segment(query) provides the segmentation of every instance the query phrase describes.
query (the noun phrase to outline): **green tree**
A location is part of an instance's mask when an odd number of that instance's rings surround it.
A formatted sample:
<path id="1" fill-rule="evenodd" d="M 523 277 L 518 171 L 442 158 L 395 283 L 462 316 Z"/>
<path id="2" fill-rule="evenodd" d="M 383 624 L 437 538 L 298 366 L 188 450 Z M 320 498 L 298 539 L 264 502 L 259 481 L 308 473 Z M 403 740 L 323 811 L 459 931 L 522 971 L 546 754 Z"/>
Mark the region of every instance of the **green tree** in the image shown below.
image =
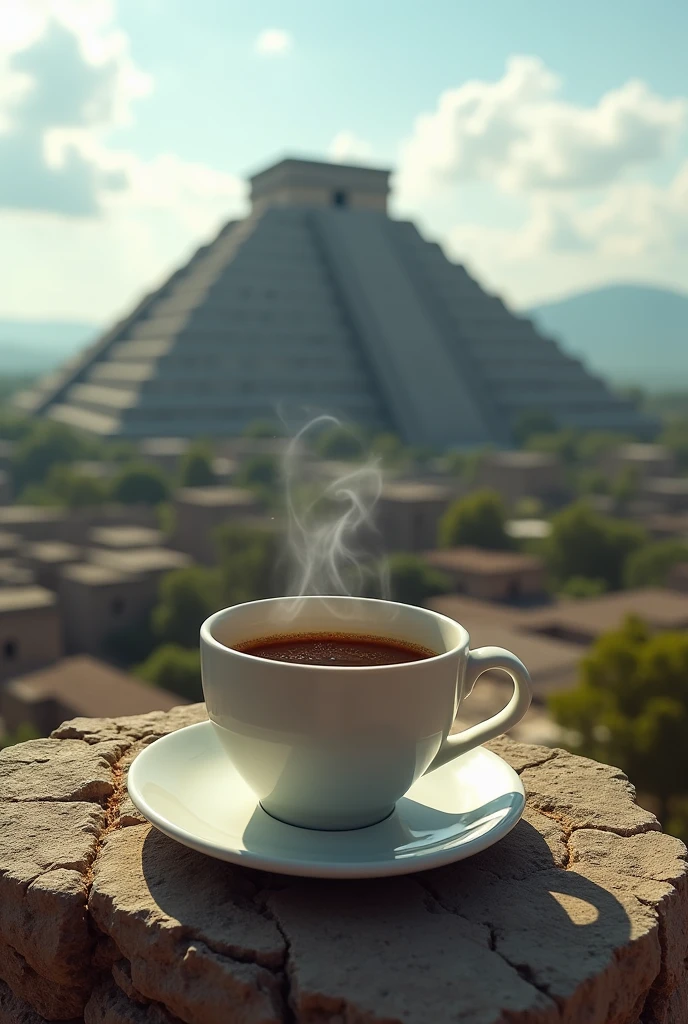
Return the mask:
<path id="1" fill-rule="evenodd" d="M 602 580 L 611 591 L 620 588 L 622 584 L 626 559 L 646 542 L 646 534 L 641 528 L 625 521 L 602 516 L 592 510 L 586 502 L 580 501 L 567 507 L 553 517 L 551 534 L 543 548 L 552 575 L 560 587 L 573 577 L 583 577 Z"/>
<path id="2" fill-rule="evenodd" d="M 659 438 L 659 442 L 664 445 L 674 454 L 678 466 L 684 471 L 688 471 L 688 415 L 673 420 L 666 425 Z"/>
<path id="3" fill-rule="evenodd" d="M 165 502 L 158 505 L 156 509 L 156 514 L 158 529 L 168 537 L 172 536 L 176 528 L 177 516 L 174 505 L 170 502 Z"/>
<path id="4" fill-rule="evenodd" d="M 514 507 L 514 519 L 541 519 L 544 513 L 544 508 L 542 500 L 536 497 L 529 497 L 525 496 L 517 500 Z"/>
<path id="5" fill-rule="evenodd" d="M 217 479 L 213 469 L 212 453 L 209 446 L 198 442 L 189 447 L 181 460 L 180 471 L 180 486 L 185 487 L 196 487 L 211 486 L 217 484 Z"/>
<path id="6" fill-rule="evenodd" d="M 280 469 L 277 461 L 273 456 L 266 454 L 253 456 L 243 461 L 235 476 L 236 485 L 252 489 L 256 488 L 263 489 L 271 489 L 276 487 L 280 479 Z"/>
<path id="7" fill-rule="evenodd" d="M 391 432 L 385 432 L 374 436 L 371 446 L 372 451 L 381 459 L 384 465 L 397 468 L 408 464 L 411 460 L 411 454 L 399 436 Z"/>
<path id="8" fill-rule="evenodd" d="M 676 565 L 683 562 L 688 562 L 688 543 L 674 539 L 670 539 L 648 543 L 629 556 L 626 563 L 624 577 L 626 586 L 632 588 L 665 584 L 669 571 Z"/>
<path id="9" fill-rule="evenodd" d="M 610 489 L 610 493 L 614 501 L 615 508 L 617 512 L 623 512 L 638 492 L 639 486 L 638 470 L 631 466 L 627 466 L 619 473 L 613 481 Z"/>
<path id="10" fill-rule="evenodd" d="M 585 599 L 597 597 L 606 592 L 607 588 L 605 580 L 597 578 L 592 579 L 584 576 L 573 576 L 567 580 L 559 592 L 561 596 L 577 599 Z"/>
<path id="11" fill-rule="evenodd" d="M 343 460 L 360 458 L 362 451 L 362 443 L 360 438 L 350 429 L 343 426 L 333 425 L 321 430 L 314 438 L 314 448 L 318 455 L 324 459 Z"/>
<path id="12" fill-rule="evenodd" d="M 153 611 L 152 622 L 153 633 L 159 642 L 175 644 L 194 649 L 198 646 L 200 626 L 205 619 L 222 605 L 221 596 L 220 577 L 216 570 L 196 566 L 182 569 L 174 570 L 163 577 L 160 586 L 158 603 Z"/>
<path id="13" fill-rule="evenodd" d="M 443 468 L 446 473 L 455 477 L 462 478 L 465 473 L 468 460 L 467 452 L 455 449 L 446 452 L 442 459 Z"/>
<path id="14" fill-rule="evenodd" d="M 612 451 L 620 446 L 633 440 L 630 436 L 618 432 L 606 431 L 589 431 L 580 436 L 578 444 L 578 458 L 583 463 L 590 463 L 598 461 L 601 456 Z"/>
<path id="15" fill-rule="evenodd" d="M 608 476 L 600 470 L 586 468 L 579 471 L 575 479 L 575 490 L 578 495 L 597 495 L 609 493 L 610 487 L 610 482 Z"/>
<path id="16" fill-rule="evenodd" d="M 284 431 L 281 425 L 276 421 L 265 419 L 259 419 L 251 422 L 243 429 L 242 436 L 253 439 L 272 439 L 283 436 Z"/>
<path id="17" fill-rule="evenodd" d="M 219 557 L 219 571 L 222 602 L 228 605 L 270 597 L 282 591 L 278 574 L 278 548 L 276 535 L 269 530 L 238 523 L 226 523 L 215 533 Z"/>
<path id="18" fill-rule="evenodd" d="M 37 484 L 29 484 L 20 493 L 18 497 L 18 504 L 22 505 L 52 507 L 59 506 L 60 502 L 53 491 L 48 490 L 46 486 Z"/>
<path id="19" fill-rule="evenodd" d="M 544 435 L 555 433 L 558 428 L 557 420 L 550 412 L 543 409 L 529 409 L 520 413 L 513 424 L 512 435 L 515 442 L 519 447 L 524 446 L 530 437 L 536 435 Z"/>
<path id="20" fill-rule="evenodd" d="M 6 440 L 17 441 L 30 434 L 34 426 L 34 422 L 29 417 L 21 416 L 10 410 L 2 409 L 0 412 L 0 438 Z"/>
<path id="21" fill-rule="evenodd" d="M 104 444 L 102 454 L 103 458 L 110 462 L 129 463 L 136 460 L 137 456 L 137 450 L 132 442 L 124 440 L 118 440 Z"/>
<path id="22" fill-rule="evenodd" d="M 146 660 L 133 671 L 136 676 L 156 686 L 193 702 L 203 700 L 200 664 L 200 653 L 198 648 L 189 649 L 173 643 L 169 643 L 157 648 Z"/>
<path id="23" fill-rule="evenodd" d="M 468 450 L 451 449 L 437 460 L 445 473 L 460 479 L 465 483 L 470 485 L 474 484 L 484 461 L 495 448 L 490 445 L 486 445 Z"/>
<path id="24" fill-rule="evenodd" d="M 252 457 L 244 461 L 235 476 L 235 483 L 250 490 L 255 498 L 265 510 L 275 507 L 279 503 L 282 493 L 280 485 L 280 469 L 278 461 L 272 456 L 267 454 L 261 454 Z"/>
<path id="25" fill-rule="evenodd" d="M 580 434 L 572 429 L 568 428 L 552 433 L 532 434 L 527 441 L 525 447 L 529 450 L 552 454 L 558 457 L 564 465 L 573 466 L 579 461 L 579 450 Z"/>
<path id="26" fill-rule="evenodd" d="M 430 466 L 437 457 L 437 453 L 432 447 L 425 445 L 414 445 L 406 448 L 406 455 L 410 463 L 417 469 L 424 469 Z"/>
<path id="27" fill-rule="evenodd" d="M 220 607 L 273 596 L 282 590 L 276 576 L 277 554 L 277 540 L 270 531 L 237 523 L 227 523 L 217 531 L 219 563 L 217 569 L 196 566 L 172 571 L 164 576 L 161 582 L 158 600 L 152 614 L 152 632 L 158 643 L 178 645 L 185 648 L 194 649 L 198 647 L 200 626 L 205 619 Z"/>
<path id="28" fill-rule="evenodd" d="M 124 465 L 113 481 L 111 495 L 114 501 L 124 504 L 143 504 L 156 505 L 167 500 L 171 492 L 169 480 L 162 470 L 155 465 L 142 462 L 133 462 Z"/>
<path id="29" fill-rule="evenodd" d="M 466 459 L 463 477 L 464 482 L 472 486 L 477 480 L 484 463 L 490 455 L 496 449 L 491 445 L 485 445 L 474 449 L 466 454 Z"/>
<path id="30" fill-rule="evenodd" d="M 20 491 L 29 484 L 43 484 L 54 465 L 65 464 L 94 455 L 97 451 L 97 443 L 74 431 L 62 424 L 46 420 L 40 420 L 33 425 L 29 433 L 19 440 L 12 461 L 12 472 L 16 489 Z"/>
<path id="31" fill-rule="evenodd" d="M 581 681 L 575 690 L 553 696 L 549 705 L 558 723 L 575 734 L 574 748 L 584 755 L 621 767 L 639 789 L 655 796 L 658 801 L 660 821 L 668 823 L 671 799 L 688 793 L 688 635 L 673 633 L 651 634 L 640 620 L 630 618 L 620 630 L 600 637 L 583 663 Z"/>
<path id="32" fill-rule="evenodd" d="M 57 503 L 70 507 L 87 507 L 102 504 L 108 500 L 109 493 L 107 483 L 99 478 L 74 469 L 69 465 L 57 464 L 50 470 L 45 486 L 46 493 L 53 495 Z"/>
<path id="33" fill-rule="evenodd" d="M 457 501 L 448 508 L 440 522 L 439 529 L 439 542 L 442 547 L 452 547 L 466 545 L 498 550 L 512 548 L 512 542 L 505 529 L 506 513 L 502 499 L 497 492 L 485 489 Z"/>
<path id="34" fill-rule="evenodd" d="M 406 604 L 423 605 L 429 597 L 439 594 L 448 593 L 451 589 L 450 581 L 444 574 L 429 566 L 420 558 L 411 554 L 399 553 L 388 557 L 388 568 L 390 589 L 393 600 Z"/>

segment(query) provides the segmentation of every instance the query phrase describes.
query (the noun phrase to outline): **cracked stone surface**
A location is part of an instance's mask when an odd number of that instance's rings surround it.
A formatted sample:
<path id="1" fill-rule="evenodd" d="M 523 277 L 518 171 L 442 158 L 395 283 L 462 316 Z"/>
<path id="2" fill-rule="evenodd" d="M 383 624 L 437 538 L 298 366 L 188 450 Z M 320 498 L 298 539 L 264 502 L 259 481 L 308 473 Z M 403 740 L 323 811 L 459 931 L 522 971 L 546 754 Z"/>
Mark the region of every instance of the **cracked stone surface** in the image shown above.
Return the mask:
<path id="1" fill-rule="evenodd" d="M 287 878 L 224 864 L 181 847 L 145 823 L 126 794 L 126 772 L 139 750 L 162 735 L 206 718 L 203 704 L 127 719 L 73 721 L 58 728 L 51 739 L 26 743 L 0 754 L 0 1024 L 39 1024 L 53 1019 L 79 1024 L 439 1024 L 679 1024 L 688 1020 L 688 878 L 685 846 L 660 832 L 656 818 L 636 805 L 633 787 L 618 769 L 555 750 L 498 739 L 488 745 L 520 772 L 529 798 L 523 819 L 504 841 L 465 862 L 401 879 L 336 882 Z"/>
<path id="2" fill-rule="evenodd" d="M 28 1003 L 16 995 L 5 982 L 0 980 L 0 1024 L 45 1024 L 45 1018 L 41 1015 Z M 65 1022 L 65 1024 L 81 1024 L 81 1018 Z"/>
<path id="3" fill-rule="evenodd" d="M 117 818 L 117 823 L 121 828 L 130 825 L 145 824 L 146 820 L 135 806 L 126 789 L 126 784 L 129 768 L 137 755 L 152 739 L 133 741 L 118 763 L 122 773 L 122 798 L 118 801 L 115 811 Z"/>
<path id="4" fill-rule="evenodd" d="M 0 751 L 0 801 L 105 801 L 113 792 L 112 767 L 127 747 L 120 742 L 107 742 L 91 747 L 82 742 L 68 741 L 57 745 L 52 739 L 42 739 L 14 745 Z"/>
<path id="5" fill-rule="evenodd" d="M 635 803 L 635 790 L 623 772 L 619 769 L 559 750 L 558 756 L 520 772 L 531 805 L 545 814 L 552 814 L 567 829 L 589 827 L 611 831 L 621 835 L 630 835 L 649 830 L 659 830 L 660 824 L 652 813 L 641 808 Z"/>
<path id="6" fill-rule="evenodd" d="M 159 1004 L 149 1002 L 134 993 L 129 995 L 111 979 L 106 979 L 96 986 L 85 1008 L 84 1017 L 85 1024 L 176 1024 L 179 1018 L 174 1017 Z"/>
<path id="7" fill-rule="evenodd" d="M 20 996 L 47 1017 L 64 1020 L 79 1015 L 90 990 L 89 960 L 92 942 L 87 916 L 88 874 L 97 850 L 99 838 L 106 824 L 106 814 L 99 805 L 87 802 L 3 802 L 0 788 L 0 977 Z"/>
<path id="8" fill-rule="evenodd" d="M 52 733 L 52 738 L 63 739 L 80 739 L 92 744 L 109 740 L 131 742 L 138 740 L 146 740 L 151 741 L 177 729 L 206 720 L 207 714 L 204 704 L 178 706 L 168 712 L 153 712 L 143 715 L 109 719 L 99 719 L 77 718 L 65 723 Z"/>
<path id="9" fill-rule="evenodd" d="M 271 895 L 268 902 L 290 943 L 289 976 L 292 1006 L 297 1020 L 311 1022 L 336 1019 L 400 1021 L 432 1021 L 436 1024 L 449 1024 L 454 1021 L 541 1021 L 548 1024 L 558 1019 L 552 1002 L 520 977 L 517 971 L 490 950 L 490 930 L 461 915 L 445 912 L 428 899 L 427 892 L 413 880 L 392 879 L 382 886 L 375 882 L 357 883 L 354 899 L 349 883 L 304 882 Z M 489 979 L 489 985 L 476 984 L 477 978 Z"/>
<path id="10" fill-rule="evenodd" d="M 486 743 L 485 745 L 504 759 L 520 774 L 527 768 L 535 767 L 553 758 L 559 752 L 549 747 L 512 741 L 507 736 L 501 736 Z"/>
<path id="11" fill-rule="evenodd" d="M 280 1020 L 281 994 L 275 972 L 283 966 L 286 953 L 284 941 L 274 922 L 259 913 L 254 899 L 256 888 L 245 872 L 185 849 L 146 825 L 124 828 L 108 836 L 95 870 L 89 906 L 95 924 L 112 939 L 130 965 L 133 987 L 145 997 L 160 1002 L 192 1024 L 224 1024 L 228 1002 L 242 1006 L 246 1021 Z"/>

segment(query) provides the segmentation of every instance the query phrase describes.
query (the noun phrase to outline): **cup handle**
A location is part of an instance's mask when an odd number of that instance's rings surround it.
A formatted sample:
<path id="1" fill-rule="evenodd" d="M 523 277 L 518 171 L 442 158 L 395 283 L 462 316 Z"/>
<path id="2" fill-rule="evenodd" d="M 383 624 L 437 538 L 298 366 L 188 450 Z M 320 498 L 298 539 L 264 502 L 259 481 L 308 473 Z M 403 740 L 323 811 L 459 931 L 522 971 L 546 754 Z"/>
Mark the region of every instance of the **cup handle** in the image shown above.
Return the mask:
<path id="1" fill-rule="evenodd" d="M 469 652 L 466 670 L 465 695 L 470 695 L 477 680 L 484 673 L 491 670 L 503 670 L 512 678 L 514 690 L 509 702 L 503 709 L 487 720 L 446 738 L 426 772 L 430 772 L 488 740 L 500 735 L 515 725 L 524 717 L 531 703 L 530 676 L 525 666 L 513 653 L 498 647 L 483 647 Z"/>

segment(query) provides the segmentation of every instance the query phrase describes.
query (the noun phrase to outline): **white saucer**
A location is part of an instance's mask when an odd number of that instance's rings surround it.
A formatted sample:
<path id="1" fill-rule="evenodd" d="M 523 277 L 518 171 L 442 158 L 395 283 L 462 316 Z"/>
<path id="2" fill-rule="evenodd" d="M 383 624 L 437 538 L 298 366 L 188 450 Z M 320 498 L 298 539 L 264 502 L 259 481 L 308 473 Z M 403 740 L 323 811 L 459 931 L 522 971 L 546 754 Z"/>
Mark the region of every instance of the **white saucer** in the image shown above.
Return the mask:
<path id="1" fill-rule="evenodd" d="M 417 872 L 466 858 L 494 844 L 513 828 L 523 813 L 526 798 L 518 774 L 497 755 L 479 747 L 420 779 L 398 803 L 396 811 L 382 823 L 358 830 L 333 832 L 303 829 L 280 822 L 263 811 L 254 794 L 231 765 L 221 747 L 210 722 L 203 722 L 167 735 L 148 746 L 135 758 L 128 775 L 128 791 L 139 811 L 166 835 L 204 854 L 249 867 L 291 875 L 336 878 L 379 877 Z"/>

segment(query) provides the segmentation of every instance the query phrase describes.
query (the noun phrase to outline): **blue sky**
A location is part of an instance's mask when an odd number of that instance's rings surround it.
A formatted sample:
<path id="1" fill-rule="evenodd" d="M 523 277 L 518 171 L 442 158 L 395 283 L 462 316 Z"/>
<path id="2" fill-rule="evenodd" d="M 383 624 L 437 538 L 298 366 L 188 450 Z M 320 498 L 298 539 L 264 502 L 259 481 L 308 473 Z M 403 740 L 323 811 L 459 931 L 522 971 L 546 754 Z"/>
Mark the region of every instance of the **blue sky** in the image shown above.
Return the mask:
<path id="1" fill-rule="evenodd" d="M 0 316 L 106 320 L 123 311 L 213 233 L 223 220 L 246 210 L 244 176 L 287 153 L 385 165 L 395 168 L 393 212 L 410 218 L 516 307 L 612 281 L 631 280 L 688 289 L 688 5 L 673 0 L 563 4 L 487 0 L 483 3 L 355 0 L 340 6 L 307 0 L 247 4 L 222 0 L 12 0 L 0 7 L 0 282 Z"/>

